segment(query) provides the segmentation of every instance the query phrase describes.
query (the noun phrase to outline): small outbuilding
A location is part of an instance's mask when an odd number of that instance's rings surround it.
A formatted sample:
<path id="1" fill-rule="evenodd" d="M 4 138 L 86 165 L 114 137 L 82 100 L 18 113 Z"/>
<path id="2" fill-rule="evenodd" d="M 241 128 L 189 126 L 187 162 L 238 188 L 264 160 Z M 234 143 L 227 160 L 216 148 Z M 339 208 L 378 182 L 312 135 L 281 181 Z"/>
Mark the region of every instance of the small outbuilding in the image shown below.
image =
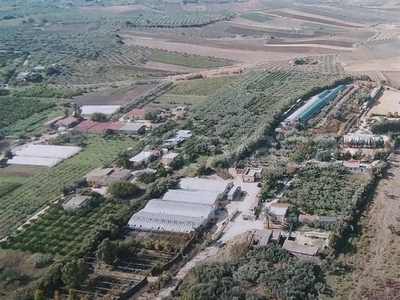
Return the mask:
<path id="1" fill-rule="evenodd" d="M 261 168 L 247 168 L 243 174 L 243 181 L 246 182 L 257 182 L 261 180 L 262 173 L 263 169 Z"/>
<path id="2" fill-rule="evenodd" d="M 162 156 L 161 160 L 159 161 L 164 165 L 169 165 L 175 158 L 179 156 L 179 153 L 170 152 Z"/>
<path id="3" fill-rule="evenodd" d="M 289 204 L 281 203 L 272 203 L 269 207 L 269 209 L 270 213 L 276 216 L 276 221 L 280 223 L 284 223 L 289 206 Z"/>
<path id="4" fill-rule="evenodd" d="M 143 151 L 138 154 L 130 159 L 129 160 L 133 166 L 136 166 L 141 164 L 142 163 L 146 162 L 152 158 L 152 157 L 160 155 L 158 150 L 150 150 L 148 151 Z"/>
<path id="5" fill-rule="evenodd" d="M 79 122 L 77 118 L 73 117 L 68 117 L 59 120 L 55 122 L 55 126 L 58 127 L 62 127 L 71 128 L 75 126 Z"/>
<path id="6" fill-rule="evenodd" d="M 107 186 L 113 182 L 115 181 L 122 180 L 128 180 L 131 176 L 132 175 L 130 170 L 126 169 L 103 168 L 98 168 L 93 170 L 85 176 L 88 185 L 94 187 L 103 187 Z"/>
<path id="7" fill-rule="evenodd" d="M 85 207 L 88 204 L 89 196 L 75 196 L 70 198 L 62 204 L 63 209 L 67 211 L 78 209 Z"/>
<path id="8" fill-rule="evenodd" d="M 136 123 L 130 122 L 131 123 L 127 123 L 120 128 L 119 131 L 132 134 L 144 134 L 146 131 L 146 127 L 145 125 L 140 123 Z"/>
<path id="9" fill-rule="evenodd" d="M 296 255 L 310 257 L 314 257 L 318 252 L 319 248 L 315 246 L 305 245 L 301 245 L 296 242 L 297 241 L 292 241 L 288 239 L 286 239 L 283 245 L 283 248 Z"/>
<path id="10" fill-rule="evenodd" d="M 233 186 L 228 193 L 227 198 L 228 200 L 232 201 L 237 199 L 241 192 L 241 187 L 239 186 Z"/>
<path id="11" fill-rule="evenodd" d="M 268 245 L 270 242 L 270 241 L 272 234 L 272 230 L 255 230 L 252 235 L 251 238 L 251 246 L 256 247 L 260 247 Z"/>
<path id="12" fill-rule="evenodd" d="M 125 115 L 130 119 L 138 119 L 143 120 L 145 119 L 146 111 L 147 113 L 146 109 L 142 108 L 135 108 L 131 110 Z"/>

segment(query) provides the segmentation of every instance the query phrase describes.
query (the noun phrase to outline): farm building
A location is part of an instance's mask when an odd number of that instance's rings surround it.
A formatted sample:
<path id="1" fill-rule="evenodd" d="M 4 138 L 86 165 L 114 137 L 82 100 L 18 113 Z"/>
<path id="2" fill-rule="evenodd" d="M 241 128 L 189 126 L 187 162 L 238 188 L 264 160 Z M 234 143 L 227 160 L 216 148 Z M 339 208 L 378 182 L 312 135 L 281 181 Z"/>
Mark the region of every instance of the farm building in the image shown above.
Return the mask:
<path id="1" fill-rule="evenodd" d="M 175 158 L 179 156 L 179 153 L 170 152 L 168 153 L 163 155 L 160 161 L 163 165 L 169 165 Z"/>
<path id="2" fill-rule="evenodd" d="M 175 135 L 174 137 L 166 140 L 164 144 L 165 147 L 174 147 L 179 145 L 185 141 L 186 140 L 190 138 L 194 135 L 191 130 L 179 130 Z"/>
<path id="3" fill-rule="evenodd" d="M 269 209 L 270 213 L 276 216 L 276 220 L 281 223 L 283 223 L 285 219 L 287 211 L 289 207 L 289 205 L 284 203 L 272 203 L 269 207 Z"/>
<path id="4" fill-rule="evenodd" d="M 95 125 L 98 123 L 88 120 L 84 120 L 81 122 L 73 128 L 73 129 L 77 131 L 86 132 Z"/>
<path id="5" fill-rule="evenodd" d="M 153 213 L 149 213 L 141 211 L 132 216 L 129 221 L 128 226 L 132 229 L 150 231 L 163 231 L 176 232 L 189 233 L 202 226 L 207 225 L 208 219 L 178 215 L 161 214 Z"/>
<path id="6" fill-rule="evenodd" d="M 79 152 L 81 149 L 80 147 L 66 146 L 40 145 L 34 145 L 32 144 L 15 152 L 15 156 L 7 161 L 8 164 L 28 165 L 47 166 L 51 167 L 55 165 L 64 159 L 68 158 Z"/>
<path id="7" fill-rule="evenodd" d="M 142 163 L 146 162 L 152 158 L 152 157 L 160 155 L 158 150 L 150 150 L 148 151 L 143 151 L 138 154 L 130 159 L 128 160 L 133 164 L 131 165 L 136 166 Z"/>
<path id="8" fill-rule="evenodd" d="M 107 186 L 113 182 L 115 181 L 122 180 L 127 180 L 132 176 L 131 171 L 127 169 L 102 168 L 98 168 L 93 170 L 84 176 L 88 184 L 89 185 L 93 187 L 102 187 Z"/>
<path id="9" fill-rule="evenodd" d="M 180 189 L 176 190 L 168 190 L 166 194 L 164 195 L 163 200 L 182 202 L 195 203 L 209 205 L 214 205 L 217 200 L 219 199 L 220 193 L 218 192 L 212 192 L 192 190 L 185 190 Z"/>
<path id="10" fill-rule="evenodd" d="M 268 245 L 270 241 L 272 234 L 272 230 L 255 230 L 252 235 L 250 244 L 254 247 L 260 247 Z"/>
<path id="11" fill-rule="evenodd" d="M 283 248 L 296 255 L 311 257 L 313 257 L 317 254 L 319 249 L 315 246 L 303 245 L 298 244 L 297 242 L 286 239 L 283 245 Z"/>
<path id="12" fill-rule="evenodd" d="M 262 168 L 247 168 L 244 173 L 242 177 L 244 182 L 256 182 L 260 180 L 262 175 Z"/>
<path id="13" fill-rule="evenodd" d="M 62 204 L 63 209 L 67 211 L 69 210 L 73 210 L 85 207 L 88 203 L 88 199 L 91 197 L 85 196 L 75 196 L 70 198 Z"/>
<path id="14" fill-rule="evenodd" d="M 101 134 L 103 133 L 107 130 L 111 130 L 117 132 L 119 131 L 121 127 L 123 127 L 124 124 L 123 123 L 115 122 L 97 122 L 97 123 L 86 131 L 89 133 L 96 134 Z"/>
<path id="15" fill-rule="evenodd" d="M 332 223 L 336 223 L 338 221 L 337 217 L 331 216 L 318 216 L 317 219 L 320 222 Z"/>
<path id="16" fill-rule="evenodd" d="M 305 214 L 300 214 L 298 217 L 298 221 L 301 222 L 313 222 L 317 220 L 317 216 L 313 215 Z"/>
<path id="17" fill-rule="evenodd" d="M 342 165 L 348 170 L 353 173 L 362 173 L 367 171 L 370 167 L 370 165 L 366 163 L 362 163 L 361 161 L 353 160 L 349 161 L 342 161 Z"/>
<path id="18" fill-rule="evenodd" d="M 183 202 L 169 201 L 157 199 L 154 199 L 149 201 L 145 207 L 140 211 L 150 213 L 161 214 L 178 215 L 192 217 L 209 219 L 213 217 L 214 209 L 212 205 L 208 205 L 195 203 Z"/>
<path id="19" fill-rule="evenodd" d="M 297 121 L 305 122 L 307 121 L 316 114 L 327 104 L 332 100 L 342 91 L 347 87 L 345 85 L 341 85 L 331 90 L 326 90 L 319 94 L 313 97 L 305 104 L 284 120 L 284 125 L 289 126 L 293 124 Z"/>
<path id="20" fill-rule="evenodd" d="M 79 121 L 77 118 L 73 117 L 68 117 L 56 121 L 54 124 L 57 127 L 62 127 L 71 128 L 76 125 Z"/>
<path id="21" fill-rule="evenodd" d="M 120 128 L 119 127 L 119 131 L 132 134 L 144 134 L 146 131 L 146 127 L 144 124 L 129 122 L 131 123 L 127 123 Z"/>
<path id="22" fill-rule="evenodd" d="M 241 187 L 239 186 L 233 186 L 229 192 L 228 191 L 227 199 L 231 201 L 235 200 L 236 199 L 237 199 L 241 192 Z"/>
<path id="23" fill-rule="evenodd" d="M 219 194 L 219 198 L 223 198 L 222 197 L 227 194 L 233 185 L 233 184 L 234 183 L 221 180 L 208 179 L 198 178 L 182 178 L 178 185 L 179 189 L 192 190 L 197 190 L 213 192 L 218 192 Z"/>
<path id="24" fill-rule="evenodd" d="M 81 115 L 85 117 L 90 117 L 92 114 L 97 113 L 102 113 L 106 115 L 110 115 L 117 111 L 120 107 L 120 105 L 85 105 L 81 107 L 82 110 Z"/>
<path id="25" fill-rule="evenodd" d="M 348 147 L 353 147 L 357 148 L 361 147 L 376 148 L 380 148 L 384 146 L 385 139 L 382 136 L 369 134 L 351 133 L 343 136 L 343 144 Z"/>
<path id="26" fill-rule="evenodd" d="M 131 110 L 125 115 L 130 119 L 139 119 L 143 120 L 145 119 L 146 109 L 140 108 L 135 108 Z"/>

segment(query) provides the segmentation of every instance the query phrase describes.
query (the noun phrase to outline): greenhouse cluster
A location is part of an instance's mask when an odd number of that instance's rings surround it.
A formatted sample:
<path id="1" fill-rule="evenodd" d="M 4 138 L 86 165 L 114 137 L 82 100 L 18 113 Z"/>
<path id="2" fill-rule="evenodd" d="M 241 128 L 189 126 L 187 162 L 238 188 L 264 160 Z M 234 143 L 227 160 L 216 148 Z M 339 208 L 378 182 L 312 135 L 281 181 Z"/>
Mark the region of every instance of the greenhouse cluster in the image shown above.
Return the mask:
<path id="1" fill-rule="evenodd" d="M 26 147 L 16 151 L 15 156 L 7 161 L 8 164 L 25 165 L 46 166 L 51 167 L 55 165 L 64 159 L 68 158 L 78 153 L 81 149 L 80 147 L 66 146 L 40 145 L 30 145 Z"/>
<path id="2" fill-rule="evenodd" d="M 216 202 L 226 196 L 233 184 L 229 181 L 195 178 L 183 178 L 178 185 L 181 189 L 174 190 L 170 190 L 164 195 L 163 199 L 151 199 L 141 211 L 134 214 L 128 222 L 128 226 L 132 229 L 136 230 L 155 231 L 169 231 L 174 232 L 189 233 L 202 226 L 206 226 L 213 217 L 216 207 Z"/>

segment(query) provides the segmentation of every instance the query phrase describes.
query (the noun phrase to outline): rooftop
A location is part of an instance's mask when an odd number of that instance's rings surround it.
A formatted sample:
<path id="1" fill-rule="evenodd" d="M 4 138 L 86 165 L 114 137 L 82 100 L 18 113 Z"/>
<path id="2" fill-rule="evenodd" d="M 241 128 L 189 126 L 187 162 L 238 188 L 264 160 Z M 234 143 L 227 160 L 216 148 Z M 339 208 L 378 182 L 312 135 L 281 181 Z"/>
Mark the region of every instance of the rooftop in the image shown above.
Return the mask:
<path id="1" fill-rule="evenodd" d="M 255 246 L 266 246 L 269 242 L 272 234 L 272 230 L 255 230 L 253 234 L 252 243 Z"/>
<path id="2" fill-rule="evenodd" d="M 298 218 L 299 221 L 302 222 L 307 221 L 312 222 L 317 220 L 317 216 L 313 215 L 305 214 L 300 214 Z"/>
<path id="3" fill-rule="evenodd" d="M 66 117 L 68 118 L 64 118 L 57 121 L 56 124 L 60 126 L 68 127 L 72 125 L 73 124 L 78 121 L 78 119 L 74 117 Z"/>
<path id="4" fill-rule="evenodd" d="M 212 191 L 222 193 L 226 191 L 228 184 L 232 185 L 232 182 L 226 182 L 228 181 L 210 179 L 196 178 L 182 178 L 179 184 L 178 183 L 179 188 L 183 189 L 198 190 Z"/>
<path id="5" fill-rule="evenodd" d="M 353 161 L 342 161 L 342 165 L 346 168 L 356 168 L 360 167 L 361 161 L 355 160 L 351 160 Z"/>
<path id="6" fill-rule="evenodd" d="M 144 209 L 142 209 L 143 212 L 163 214 L 177 215 L 200 218 L 208 218 L 213 211 L 213 206 L 201 204 L 184 202 L 168 201 L 167 200 L 153 199 L 148 202 Z"/>
<path id="7" fill-rule="evenodd" d="M 178 156 L 179 156 L 179 153 L 170 152 L 162 156 L 162 158 L 173 159 Z"/>
<path id="8" fill-rule="evenodd" d="M 76 126 L 74 128 L 75 130 L 82 131 L 86 131 L 93 127 L 93 126 L 97 124 L 97 122 L 94 122 L 89 120 L 85 120 L 81 122 Z"/>
<path id="9" fill-rule="evenodd" d="M 91 115 L 94 113 L 102 113 L 107 115 L 111 115 L 112 114 L 117 110 L 119 109 L 120 105 L 85 105 L 81 107 L 82 111 L 82 115 Z"/>
<path id="10" fill-rule="evenodd" d="M 135 156 L 129 159 L 129 161 L 137 163 L 139 163 L 149 158 L 150 157 L 158 154 L 158 151 L 156 150 L 151 150 L 149 151 L 143 151 L 138 154 Z"/>
<path id="11" fill-rule="evenodd" d="M 80 207 L 86 200 L 90 198 L 89 196 L 76 196 L 72 197 L 65 202 L 64 201 L 64 205 L 71 207 L 71 206 L 76 207 Z"/>
<path id="12" fill-rule="evenodd" d="M 261 173 L 262 172 L 262 168 L 247 168 L 245 172 L 245 175 L 250 176 L 254 176 L 258 173 Z"/>
<path id="13" fill-rule="evenodd" d="M 142 211 L 140 211 L 131 217 L 128 223 L 129 227 L 134 229 L 149 230 L 169 231 L 174 232 L 183 232 L 187 233 L 192 231 L 199 227 L 203 224 L 204 220 L 203 218 L 200 218 L 184 216 L 165 214 L 150 213 Z"/>
<path id="14" fill-rule="evenodd" d="M 283 245 L 283 248 L 293 253 L 298 254 L 313 256 L 315 256 L 317 253 L 319 249 L 315 246 L 303 245 L 298 244 L 296 241 L 293 241 L 286 239 Z"/>
<path id="15" fill-rule="evenodd" d="M 111 130 L 119 130 L 124 124 L 125 123 L 113 122 L 99 122 L 95 124 L 93 126 L 87 130 L 90 133 L 102 133 L 106 130 L 108 129 Z"/>
<path id="16" fill-rule="evenodd" d="M 284 216 L 286 213 L 289 207 L 289 204 L 281 203 L 272 203 L 269 207 L 270 212 L 278 216 Z"/>
<path id="17" fill-rule="evenodd" d="M 220 193 L 219 192 L 215 192 L 187 190 L 177 189 L 179 190 L 168 190 L 168 192 L 164 195 L 163 200 L 169 200 L 179 202 L 197 203 L 202 204 L 213 205 L 218 197 Z"/>
<path id="18" fill-rule="evenodd" d="M 126 114 L 129 116 L 144 116 L 146 113 L 147 112 L 146 109 L 140 108 L 135 108 L 131 110 Z"/>
<path id="19" fill-rule="evenodd" d="M 129 122 L 122 126 L 119 130 L 124 131 L 138 131 L 143 128 L 145 127 L 145 125 L 140 123 Z"/>

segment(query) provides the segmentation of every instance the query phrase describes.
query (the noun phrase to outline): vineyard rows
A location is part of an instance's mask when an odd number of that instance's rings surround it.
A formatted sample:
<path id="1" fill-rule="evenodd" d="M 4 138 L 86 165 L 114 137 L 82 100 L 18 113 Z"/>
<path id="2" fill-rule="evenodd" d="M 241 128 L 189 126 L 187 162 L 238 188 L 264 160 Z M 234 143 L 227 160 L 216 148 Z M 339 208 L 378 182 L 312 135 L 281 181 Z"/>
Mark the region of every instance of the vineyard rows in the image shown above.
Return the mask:
<path id="1" fill-rule="evenodd" d="M 389 32 L 380 32 L 376 37 L 372 39 L 367 43 L 366 44 L 370 45 L 387 44 L 400 43 L 400 33 L 397 31 L 391 31 Z"/>
<path id="2" fill-rule="evenodd" d="M 126 17 L 129 17 L 129 21 L 127 21 L 127 26 L 138 27 L 191 27 L 202 26 L 216 22 L 228 19 L 231 14 L 227 12 L 223 13 L 213 12 L 208 11 L 206 12 L 183 12 L 167 13 L 163 14 L 140 12 L 142 13 L 134 13 L 132 17 L 128 15 L 132 13 L 126 14 Z"/>
<path id="3" fill-rule="evenodd" d="M 385 76 L 379 71 L 351 71 L 353 72 L 348 72 L 350 75 L 355 76 L 360 76 L 365 75 L 369 76 L 372 80 L 376 82 L 380 82 L 382 80 L 386 80 Z"/>

